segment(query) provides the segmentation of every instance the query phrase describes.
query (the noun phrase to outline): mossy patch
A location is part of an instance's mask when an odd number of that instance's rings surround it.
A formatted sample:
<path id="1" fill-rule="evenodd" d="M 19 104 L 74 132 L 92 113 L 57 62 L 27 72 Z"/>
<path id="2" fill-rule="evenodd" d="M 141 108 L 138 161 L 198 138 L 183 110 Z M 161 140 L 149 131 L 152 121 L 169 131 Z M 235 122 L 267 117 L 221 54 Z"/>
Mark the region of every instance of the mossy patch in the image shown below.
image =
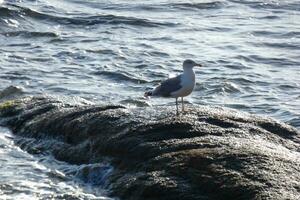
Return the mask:
<path id="1" fill-rule="evenodd" d="M 6 110 L 11 108 L 16 105 L 16 102 L 13 100 L 9 101 L 7 101 L 3 103 L 0 104 L 0 111 Z"/>

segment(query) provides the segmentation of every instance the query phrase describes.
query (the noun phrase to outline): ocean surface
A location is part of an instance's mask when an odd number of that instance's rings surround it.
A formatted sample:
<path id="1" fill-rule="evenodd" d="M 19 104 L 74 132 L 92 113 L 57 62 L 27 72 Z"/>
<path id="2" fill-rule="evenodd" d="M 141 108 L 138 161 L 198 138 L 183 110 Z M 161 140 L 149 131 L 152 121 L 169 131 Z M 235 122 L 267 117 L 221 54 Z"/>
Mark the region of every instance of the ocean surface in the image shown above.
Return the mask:
<path id="1" fill-rule="evenodd" d="M 132 1 L 114 0 L 110 1 L 92 0 L 0 0 L 0 91 L 10 86 L 19 86 L 25 95 L 47 95 L 79 101 L 86 101 L 96 103 L 120 103 L 130 106 L 139 106 L 174 105 L 174 99 L 143 99 L 144 91 L 153 87 L 163 79 L 181 72 L 183 59 L 193 59 L 205 66 L 196 69 L 197 84 L 191 96 L 185 98 L 186 102 L 192 104 L 224 106 L 264 116 L 270 116 L 300 129 L 300 0 L 192 0 L 188 1 L 170 0 L 151 0 Z M 30 155 L 21 144 L 26 139 L 14 136 L 4 127 L 0 127 L 0 199 L 44 199 L 48 198 L 61 199 L 107 199 L 105 190 L 101 189 L 101 185 L 91 177 L 82 177 L 80 171 L 86 167 L 103 169 L 102 178 L 112 169 L 108 166 L 76 166 L 58 162 L 49 155 Z"/>

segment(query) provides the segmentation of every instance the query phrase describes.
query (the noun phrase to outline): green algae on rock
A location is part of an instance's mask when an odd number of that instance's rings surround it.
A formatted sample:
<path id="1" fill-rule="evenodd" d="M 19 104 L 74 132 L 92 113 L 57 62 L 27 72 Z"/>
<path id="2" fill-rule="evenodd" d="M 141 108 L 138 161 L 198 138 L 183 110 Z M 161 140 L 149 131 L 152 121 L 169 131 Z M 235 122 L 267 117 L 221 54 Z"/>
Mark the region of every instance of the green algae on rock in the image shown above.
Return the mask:
<path id="1" fill-rule="evenodd" d="M 6 101 L 0 104 L 0 110 L 4 110 L 9 109 L 16 104 L 15 103 L 13 100 L 9 100 L 11 101 Z"/>

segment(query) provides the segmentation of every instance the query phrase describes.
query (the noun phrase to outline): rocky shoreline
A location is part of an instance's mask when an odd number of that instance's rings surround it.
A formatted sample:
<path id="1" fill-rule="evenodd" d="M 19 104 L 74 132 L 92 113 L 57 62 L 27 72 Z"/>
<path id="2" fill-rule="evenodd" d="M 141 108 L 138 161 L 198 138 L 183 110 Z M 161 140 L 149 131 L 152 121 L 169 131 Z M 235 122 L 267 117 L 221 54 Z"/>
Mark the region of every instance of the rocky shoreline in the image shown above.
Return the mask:
<path id="1" fill-rule="evenodd" d="M 159 107 L 155 109 L 147 107 L 127 108 L 121 105 L 72 105 L 50 97 L 25 97 L 0 103 L 0 114 L 1 124 L 9 127 L 16 134 L 26 138 L 35 138 L 39 140 L 34 144 L 19 143 L 31 147 L 27 150 L 32 153 L 49 152 L 54 155 L 56 159 L 75 164 L 107 162 L 113 166 L 113 170 L 106 178 L 104 187 L 109 188 L 111 192 L 110 196 L 133 200 L 138 199 L 156 200 L 195 199 L 300 199 L 300 134 L 297 129 L 272 119 L 243 113 L 230 109 L 202 106 L 189 106 L 186 114 L 179 116 L 174 115 L 174 107 Z"/>

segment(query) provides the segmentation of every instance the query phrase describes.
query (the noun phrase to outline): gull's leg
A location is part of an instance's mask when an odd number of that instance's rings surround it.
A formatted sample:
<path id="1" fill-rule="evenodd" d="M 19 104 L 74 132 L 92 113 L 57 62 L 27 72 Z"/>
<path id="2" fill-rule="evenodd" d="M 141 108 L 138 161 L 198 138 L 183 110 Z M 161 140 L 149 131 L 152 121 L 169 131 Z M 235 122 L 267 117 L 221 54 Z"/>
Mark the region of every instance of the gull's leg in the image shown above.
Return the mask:
<path id="1" fill-rule="evenodd" d="M 181 97 L 182 108 L 182 112 L 184 112 L 184 106 L 183 97 Z"/>
<path id="2" fill-rule="evenodd" d="M 178 98 L 176 98 L 176 114 L 177 116 L 179 112 L 178 111 Z"/>

